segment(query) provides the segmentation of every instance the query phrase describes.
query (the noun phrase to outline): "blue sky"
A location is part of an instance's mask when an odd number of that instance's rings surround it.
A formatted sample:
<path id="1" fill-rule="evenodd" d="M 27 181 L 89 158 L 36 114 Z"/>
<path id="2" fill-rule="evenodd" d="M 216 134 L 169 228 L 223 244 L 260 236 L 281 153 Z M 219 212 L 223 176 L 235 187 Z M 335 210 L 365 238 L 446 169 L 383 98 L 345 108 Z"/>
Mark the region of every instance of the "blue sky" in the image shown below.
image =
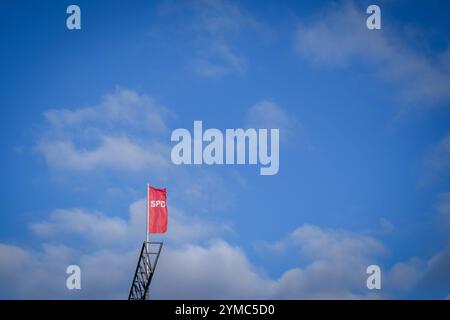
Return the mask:
<path id="1" fill-rule="evenodd" d="M 156 298 L 446 298 L 450 293 L 450 248 L 449 244 L 450 212 L 450 63 L 448 5 L 446 1 L 398 1 L 381 1 L 382 30 L 367 30 L 365 22 L 368 2 L 334 1 L 275 1 L 262 4 L 258 1 L 187 1 L 171 2 L 129 1 L 78 1 L 82 15 L 82 29 L 70 31 L 65 27 L 67 1 L 3 1 L 0 5 L 2 56 L 0 60 L 1 159 L 0 298 L 126 298 L 144 229 L 145 183 L 168 187 L 169 227 L 159 273 L 152 284 Z M 177 128 L 193 129 L 193 120 L 202 120 L 204 128 L 280 127 L 280 172 L 273 176 L 261 176 L 257 166 L 174 166 L 170 160 L 170 133 Z M 83 289 L 76 293 L 65 289 L 65 267 L 78 263 L 83 271 Z M 371 264 L 381 265 L 383 289 L 374 293 L 365 287 L 365 268 Z M 25 281 L 16 271 L 34 269 L 35 281 Z M 191 279 L 181 277 L 188 268 Z"/>

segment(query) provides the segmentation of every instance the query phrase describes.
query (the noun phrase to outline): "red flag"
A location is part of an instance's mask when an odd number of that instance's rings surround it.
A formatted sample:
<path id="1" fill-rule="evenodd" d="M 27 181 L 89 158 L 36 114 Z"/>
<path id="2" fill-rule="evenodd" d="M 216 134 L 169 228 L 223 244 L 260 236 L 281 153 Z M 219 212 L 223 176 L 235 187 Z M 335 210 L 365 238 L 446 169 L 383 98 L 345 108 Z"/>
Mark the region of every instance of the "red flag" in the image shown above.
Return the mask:
<path id="1" fill-rule="evenodd" d="M 159 189 L 148 186 L 148 220 L 147 233 L 165 233 L 167 230 L 168 216 L 168 212 L 166 204 L 166 188 Z"/>

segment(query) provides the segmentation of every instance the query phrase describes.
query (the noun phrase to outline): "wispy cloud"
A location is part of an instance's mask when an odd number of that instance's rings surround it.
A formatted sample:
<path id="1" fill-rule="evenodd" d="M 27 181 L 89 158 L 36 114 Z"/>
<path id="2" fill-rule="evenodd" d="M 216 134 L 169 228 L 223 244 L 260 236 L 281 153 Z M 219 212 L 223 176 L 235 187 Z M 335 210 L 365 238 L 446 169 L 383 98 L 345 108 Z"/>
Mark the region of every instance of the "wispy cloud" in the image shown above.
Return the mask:
<path id="1" fill-rule="evenodd" d="M 450 73 L 448 68 L 449 60 L 448 52 L 431 56 L 427 56 L 415 50 L 407 43 L 398 30 L 393 30 L 392 25 L 385 23 L 383 29 L 374 31 L 367 29 L 365 23 L 366 15 L 362 7 L 358 7 L 351 1 L 345 1 L 327 6 L 323 13 L 317 15 L 313 23 L 304 23 L 299 26 L 295 35 L 295 48 L 300 56 L 316 65 L 340 68 L 344 68 L 354 65 L 359 62 L 370 63 L 376 70 L 380 78 L 397 88 L 400 100 L 406 105 L 412 105 L 422 108 L 426 108 L 436 105 L 444 105 L 450 103 Z"/>
<path id="2" fill-rule="evenodd" d="M 450 134 L 445 135 L 433 148 L 431 152 L 428 156 L 426 160 L 428 166 L 435 170 L 442 172 L 450 169 Z"/>
<path id="3" fill-rule="evenodd" d="M 262 100 L 248 108 L 245 117 L 245 126 L 252 128 L 275 128 L 280 129 L 280 139 L 285 142 L 291 139 L 300 137 L 303 143 L 306 142 L 306 137 L 304 129 L 300 122 L 295 115 L 290 113 L 284 108 L 275 102 L 268 100 Z"/>
<path id="4" fill-rule="evenodd" d="M 193 59 L 193 69 L 198 75 L 208 77 L 219 77 L 234 74 L 242 75 L 246 69 L 246 64 L 243 58 L 239 56 L 223 41 L 219 41 L 208 45 L 208 49 L 204 50 L 199 50 L 197 53 L 197 57 Z"/>
<path id="5" fill-rule="evenodd" d="M 133 90 L 121 88 L 117 88 L 116 90 L 103 96 L 100 103 L 96 105 L 88 107 L 81 107 L 74 109 L 65 109 L 65 108 L 49 110 L 44 113 L 45 118 L 52 128 L 54 134 L 62 133 L 58 130 L 69 130 L 83 125 L 88 134 L 90 125 L 95 125 L 104 124 L 115 129 L 120 128 L 128 128 L 133 127 L 142 130 L 153 132 L 163 132 L 167 129 L 166 124 L 166 120 L 170 112 L 167 108 L 160 105 L 150 96 L 144 94 L 140 94 Z"/>
<path id="6" fill-rule="evenodd" d="M 450 191 L 448 191 L 442 193 L 438 195 L 438 201 L 436 206 L 440 221 L 441 221 L 443 226 L 444 226 L 450 230 Z"/>
<path id="7" fill-rule="evenodd" d="M 190 18 L 183 21 L 183 29 L 192 41 L 190 43 L 193 47 L 194 54 L 190 59 L 191 68 L 196 74 L 206 77 L 220 77 L 228 75 L 241 75 L 245 73 L 247 69 L 247 60 L 239 50 L 238 39 L 244 34 L 248 35 L 250 31 L 263 36 L 269 33 L 267 28 L 251 14 L 240 5 L 235 2 L 220 0 L 200 0 L 202 1 L 168 2 L 164 3 L 160 8 L 160 15 L 166 17 L 171 17 L 181 12 Z"/>
<path id="8" fill-rule="evenodd" d="M 423 158 L 422 163 L 425 170 L 423 175 L 418 182 L 418 186 L 427 186 L 434 183 L 445 180 L 445 177 L 449 176 L 450 170 L 450 134 L 446 134 L 446 135 L 436 142 L 430 145 Z"/>

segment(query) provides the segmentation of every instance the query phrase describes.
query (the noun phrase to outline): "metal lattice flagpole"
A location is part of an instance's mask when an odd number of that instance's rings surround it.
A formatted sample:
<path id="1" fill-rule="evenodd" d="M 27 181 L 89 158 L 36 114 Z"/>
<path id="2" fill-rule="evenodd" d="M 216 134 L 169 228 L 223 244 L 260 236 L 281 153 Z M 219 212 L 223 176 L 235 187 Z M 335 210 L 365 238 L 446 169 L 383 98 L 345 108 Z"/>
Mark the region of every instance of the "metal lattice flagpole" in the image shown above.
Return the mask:
<path id="1" fill-rule="evenodd" d="M 162 242 L 149 242 L 145 241 L 142 246 L 140 255 L 131 287 L 129 295 L 128 300 L 146 300 L 148 297 L 148 292 L 151 282 L 160 254 L 163 244 Z M 156 250 L 149 250 L 153 248 L 154 246 Z"/>
<path id="2" fill-rule="evenodd" d="M 150 242 L 150 226 L 149 207 L 150 185 L 147 183 L 146 227 L 146 241 L 143 242 L 138 262 L 128 298 L 130 300 L 144 300 L 148 298 L 148 291 L 161 251 L 163 243 L 161 242 Z"/>

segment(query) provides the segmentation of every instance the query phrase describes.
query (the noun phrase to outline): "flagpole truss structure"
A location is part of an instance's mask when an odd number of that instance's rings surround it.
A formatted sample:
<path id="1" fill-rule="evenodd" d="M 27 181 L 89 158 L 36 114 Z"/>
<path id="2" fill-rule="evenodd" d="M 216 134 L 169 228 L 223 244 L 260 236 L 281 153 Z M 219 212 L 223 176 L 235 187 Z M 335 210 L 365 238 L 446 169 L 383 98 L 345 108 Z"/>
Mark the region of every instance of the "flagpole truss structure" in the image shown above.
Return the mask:
<path id="1" fill-rule="evenodd" d="M 128 300 L 144 300 L 148 299 L 149 293 L 148 295 L 149 289 L 156 267 L 161 251 L 163 244 L 162 242 L 152 242 L 144 241 L 142 246 L 140 255 L 133 280 L 129 293 Z"/>
<path id="2" fill-rule="evenodd" d="M 154 188 L 147 184 L 147 202 L 146 215 L 147 219 L 146 224 L 146 239 L 143 243 L 135 273 L 128 297 L 128 300 L 144 300 L 148 299 L 148 292 L 157 264 L 163 244 L 162 242 L 150 242 L 150 233 L 165 233 L 167 229 L 168 212 L 166 204 L 167 197 L 165 188 L 160 189 Z"/>

